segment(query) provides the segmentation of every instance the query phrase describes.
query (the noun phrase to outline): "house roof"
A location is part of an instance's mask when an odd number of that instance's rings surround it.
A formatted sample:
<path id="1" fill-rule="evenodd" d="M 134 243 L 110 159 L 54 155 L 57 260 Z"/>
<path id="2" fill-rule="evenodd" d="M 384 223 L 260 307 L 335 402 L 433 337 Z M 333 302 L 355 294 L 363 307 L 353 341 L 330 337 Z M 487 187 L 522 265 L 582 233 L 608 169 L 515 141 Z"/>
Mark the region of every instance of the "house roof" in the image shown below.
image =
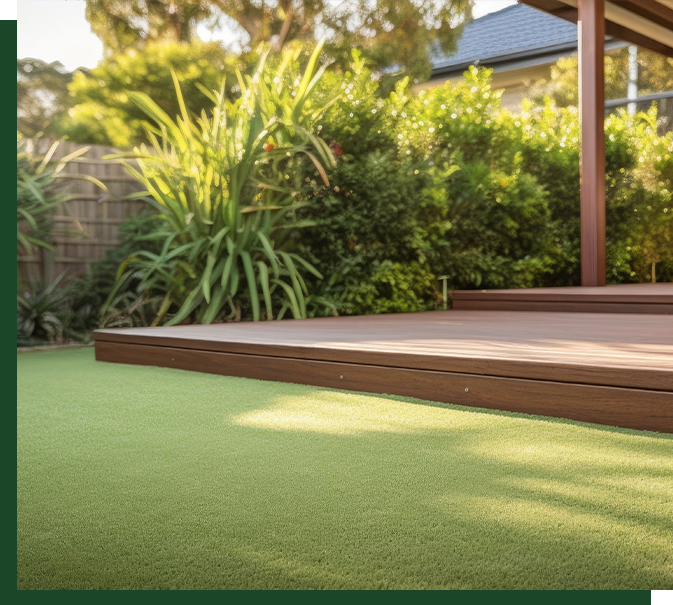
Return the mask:
<path id="1" fill-rule="evenodd" d="M 491 65 L 514 60 L 528 59 L 540 55 L 548 55 L 564 51 L 571 51 L 577 48 L 577 25 L 523 4 L 516 4 L 475 20 L 465 25 L 455 53 L 447 56 L 437 47 L 430 55 L 433 76 L 454 72 L 461 72 L 471 64 Z"/>

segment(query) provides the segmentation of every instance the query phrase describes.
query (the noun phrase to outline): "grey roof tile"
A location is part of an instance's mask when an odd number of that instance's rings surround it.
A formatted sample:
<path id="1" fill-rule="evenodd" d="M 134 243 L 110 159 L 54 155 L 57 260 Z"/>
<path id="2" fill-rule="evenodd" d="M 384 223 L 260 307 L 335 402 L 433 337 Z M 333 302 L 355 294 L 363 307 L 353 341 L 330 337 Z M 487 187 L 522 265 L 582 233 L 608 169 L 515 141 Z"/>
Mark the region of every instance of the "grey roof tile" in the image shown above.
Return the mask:
<path id="1" fill-rule="evenodd" d="M 430 55 L 433 71 L 440 70 L 445 71 L 451 67 L 478 61 L 482 63 L 516 53 L 542 51 L 550 47 L 577 42 L 577 25 L 523 4 L 516 4 L 492 13 L 468 23 L 464 28 L 455 53 L 447 57 L 437 46 Z"/>

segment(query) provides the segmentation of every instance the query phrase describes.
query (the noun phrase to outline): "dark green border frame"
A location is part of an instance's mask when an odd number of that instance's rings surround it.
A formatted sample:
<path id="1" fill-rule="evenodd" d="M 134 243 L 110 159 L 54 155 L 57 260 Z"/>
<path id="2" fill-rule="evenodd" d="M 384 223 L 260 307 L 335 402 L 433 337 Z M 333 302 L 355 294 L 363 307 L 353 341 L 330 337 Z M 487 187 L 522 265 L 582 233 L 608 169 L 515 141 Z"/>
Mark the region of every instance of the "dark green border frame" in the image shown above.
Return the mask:
<path id="1" fill-rule="evenodd" d="M 11 402 L 11 393 L 16 394 L 16 373 L 6 368 L 16 368 L 9 355 L 14 355 L 14 340 L 8 333 L 12 328 L 15 310 L 14 300 L 8 291 L 1 298 L 0 312 L 2 317 L 5 336 L 2 340 L 2 366 L 5 370 L 4 376 L 6 383 L 4 389 L 8 396 L 4 407 L 6 420 L 3 424 L 4 432 L 12 432 L 2 442 L 6 444 L 4 453 L 5 468 L 14 475 L 14 483 L 16 487 L 16 408 Z M 2 154 L 0 182 L 5 183 L 5 196 L 9 194 L 11 179 L 14 173 L 12 149 L 10 154 L 9 144 L 16 137 L 14 125 L 8 117 L 13 114 L 13 94 L 5 88 L 0 93 L 0 107 L 5 118 L 1 123 Z M 11 550 L 7 555 L 6 563 L 3 567 L 6 577 L 6 586 L 15 590 L 16 584 L 16 549 L 14 548 L 16 532 L 16 501 L 7 503 L 7 497 L 5 519 L 12 519 L 7 525 L 13 528 L 13 536 L 7 535 L 4 542 Z M 0 56 L 11 57 L 16 47 L 16 21 L 2 20 L 0 24 Z M 0 235 L 0 244 L 5 251 L 1 256 L 10 257 L 10 251 L 13 255 L 16 249 L 12 244 L 14 236 L 10 228 L 8 199 L 2 204 L 4 220 L 0 221 L 2 231 Z M 14 79 L 9 69 L 12 60 L 1 63 L 4 76 L 2 80 L 7 84 Z M 17 266 L 15 262 L 12 273 L 16 276 Z"/>

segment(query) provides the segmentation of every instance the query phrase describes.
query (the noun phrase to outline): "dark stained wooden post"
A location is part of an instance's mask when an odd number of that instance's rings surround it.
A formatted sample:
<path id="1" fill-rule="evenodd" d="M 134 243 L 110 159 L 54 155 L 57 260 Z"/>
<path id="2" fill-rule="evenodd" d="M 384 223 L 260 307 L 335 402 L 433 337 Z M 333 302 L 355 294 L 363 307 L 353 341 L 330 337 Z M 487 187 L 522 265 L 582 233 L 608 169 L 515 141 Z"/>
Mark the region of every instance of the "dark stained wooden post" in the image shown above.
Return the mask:
<path id="1" fill-rule="evenodd" d="M 580 188 L 581 220 L 581 286 L 604 286 L 606 282 L 605 239 L 605 149 L 604 126 L 604 44 L 605 28 L 603 0 L 578 0 L 579 84 L 580 125 L 581 131 Z"/>

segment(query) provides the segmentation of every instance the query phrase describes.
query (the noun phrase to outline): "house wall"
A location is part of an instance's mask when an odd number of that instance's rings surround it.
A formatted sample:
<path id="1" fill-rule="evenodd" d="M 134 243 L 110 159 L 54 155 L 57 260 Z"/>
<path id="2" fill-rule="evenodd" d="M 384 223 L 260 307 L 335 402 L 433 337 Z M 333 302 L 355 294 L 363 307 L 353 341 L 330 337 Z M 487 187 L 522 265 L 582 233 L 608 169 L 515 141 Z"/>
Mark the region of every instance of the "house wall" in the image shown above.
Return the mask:
<path id="1" fill-rule="evenodd" d="M 549 79 L 551 72 L 551 68 L 555 63 L 553 62 L 511 70 L 494 71 L 492 78 L 492 89 L 505 89 L 501 101 L 502 107 L 514 111 L 520 110 L 522 101 L 525 96 L 526 85 L 541 79 Z M 417 85 L 411 89 L 415 92 L 443 85 L 447 81 L 457 81 L 463 74 L 452 74 L 432 79 L 424 83 Z"/>

